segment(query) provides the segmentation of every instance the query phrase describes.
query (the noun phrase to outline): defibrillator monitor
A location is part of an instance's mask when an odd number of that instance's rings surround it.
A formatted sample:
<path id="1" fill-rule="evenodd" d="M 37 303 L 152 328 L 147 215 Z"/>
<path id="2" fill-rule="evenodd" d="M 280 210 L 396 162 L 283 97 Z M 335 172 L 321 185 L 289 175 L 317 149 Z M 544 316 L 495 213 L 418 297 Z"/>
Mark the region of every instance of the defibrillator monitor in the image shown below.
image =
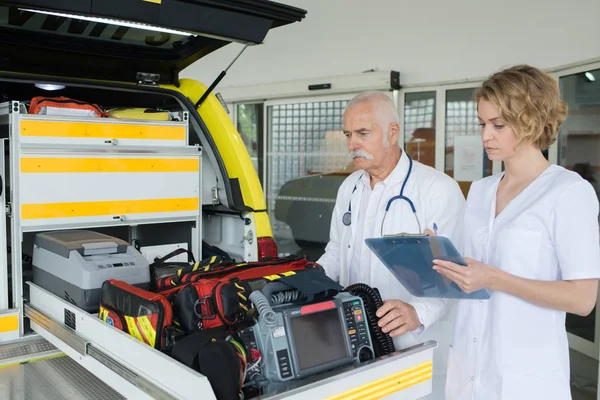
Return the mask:
<path id="1" fill-rule="evenodd" d="M 335 302 L 331 301 L 303 307 L 295 310 L 286 315 L 286 321 L 290 328 L 290 344 L 295 355 L 298 374 L 302 375 L 313 368 L 339 362 L 352 362 L 353 354 L 347 342 L 346 327 L 339 309 L 335 306 Z"/>
<path id="2" fill-rule="evenodd" d="M 365 309 L 361 298 L 342 291 L 330 300 L 312 304 L 302 305 L 273 306 L 274 318 L 270 320 L 259 315 L 257 324 L 241 332 L 240 337 L 249 352 L 256 351 L 261 355 L 261 365 L 262 375 L 275 384 L 306 377 L 344 365 L 366 361 L 374 358 L 374 350 L 366 320 Z"/>

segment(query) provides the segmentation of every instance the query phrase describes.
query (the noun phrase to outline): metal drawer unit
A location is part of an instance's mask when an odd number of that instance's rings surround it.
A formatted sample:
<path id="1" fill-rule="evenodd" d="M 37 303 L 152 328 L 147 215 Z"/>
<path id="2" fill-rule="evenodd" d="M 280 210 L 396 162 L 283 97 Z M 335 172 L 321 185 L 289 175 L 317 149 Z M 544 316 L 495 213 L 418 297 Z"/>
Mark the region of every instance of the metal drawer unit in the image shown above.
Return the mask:
<path id="1" fill-rule="evenodd" d="M 201 247 L 201 147 L 188 145 L 188 114 L 184 112 L 182 121 L 161 121 L 123 120 L 112 118 L 81 118 L 47 115 L 27 115 L 23 103 L 13 101 L 0 104 L 0 125 L 7 126 L 9 135 L 9 167 L 10 193 L 7 210 L 10 216 L 13 310 L 0 309 L 0 332 L 0 342 L 23 336 L 22 311 L 22 264 L 21 260 L 23 233 L 56 230 L 94 228 L 117 226 L 135 227 L 142 224 L 191 221 L 195 226 L 191 251 L 196 255 Z M 7 294 L 3 290 L 0 305 L 7 305 Z M 0 246 L 0 251 L 4 253 L 7 246 Z M 15 318 L 16 314 L 18 327 L 15 331 Z M 5 267 L 0 276 L 8 273 Z"/>

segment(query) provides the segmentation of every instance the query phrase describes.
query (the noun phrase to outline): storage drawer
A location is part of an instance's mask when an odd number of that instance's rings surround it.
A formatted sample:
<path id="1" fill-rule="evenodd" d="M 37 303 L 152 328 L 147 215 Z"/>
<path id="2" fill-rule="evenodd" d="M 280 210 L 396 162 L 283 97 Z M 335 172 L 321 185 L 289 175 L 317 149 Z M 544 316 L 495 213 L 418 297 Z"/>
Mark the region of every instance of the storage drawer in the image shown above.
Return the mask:
<path id="1" fill-rule="evenodd" d="M 34 115 L 20 115 L 19 124 L 19 141 L 23 144 L 55 144 L 68 146 L 75 145 L 99 145 L 107 147 L 118 146 L 184 147 L 188 145 L 188 119 L 182 122 L 174 121 L 162 122 L 130 120 L 119 120 L 112 118 L 77 118 L 62 116 Z"/>
<path id="2" fill-rule="evenodd" d="M 30 318 L 32 329 L 127 398 L 136 399 L 198 399 L 201 392 L 201 399 L 216 399 L 207 378 L 125 333 L 112 327 L 93 315 L 86 312 L 32 283 L 28 283 L 30 287 L 30 301 L 25 306 L 25 313 Z"/>
<path id="3" fill-rule="evenodd" d="M 32 329 L 126 397 L 138 399 L 148 398 L 161 399 L 216 399 L 207 378 L 143 343 L 103 322 L 93 315 L 87 313 L 30 282 L 30 301 L 25 307 L 26 315 L 30 318 Z M 434 342 L 428 342 L 360 365 L 338 369 L 316 376 L 288 388 L 285 392 L 266 395 L 260 399 L 326 399 L 330 400 L 347 399 L 377 399 L 394 394 L 394 399 L 417 399 L 431 392 L 431 383 L 433 351 L 438 345 Z"/>
<path id="4" fill-rule="evenodd" d="M 197 220 L 200 214 L 201 159 L 198 149 L 188 148 L 187 154 L 151 153 L 139 153 L 126 151 L 102 153 L 98 151 L 66 152 L 62 154 L 52 154 L 34 149 L 24 151 L 20 158 L 18 181 L 21 225 L 26 231 L 38 228 L 51 229 L 69 224 L 80 225 L 104 225 L 126 221 L 173 221 L 179 219 Z"/>

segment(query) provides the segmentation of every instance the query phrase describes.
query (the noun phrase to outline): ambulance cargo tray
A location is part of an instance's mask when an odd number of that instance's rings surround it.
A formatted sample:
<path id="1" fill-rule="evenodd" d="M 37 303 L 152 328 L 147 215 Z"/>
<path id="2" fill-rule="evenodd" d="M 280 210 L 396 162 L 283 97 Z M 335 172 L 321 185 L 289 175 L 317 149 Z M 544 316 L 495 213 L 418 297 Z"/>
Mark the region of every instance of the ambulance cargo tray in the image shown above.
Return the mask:
<path id="1" fill-rule="evenodd" d="M 28 282 L 30 286 L 30 299 L 26 306 L 26 314 L 30 318 L 32 329 L 127 398 L 146 399 L 154 398 L 175 399 L 216 399 L 208 379 L 204 376 L 129 335 L 105 323 L 95 315 L 90 314 L 32 283 Z M 432 368 L 433 352 L 437 345 L 433 340 L 358 365 L 339 368 L 295 382 L 275 392 L 262 395 L 257 399 L 331 399 L 383 397 L 393 394 L 402 399 L 418 399 L 432 392 Z M 67 316 L 70 327 L 65 324 Z"/>

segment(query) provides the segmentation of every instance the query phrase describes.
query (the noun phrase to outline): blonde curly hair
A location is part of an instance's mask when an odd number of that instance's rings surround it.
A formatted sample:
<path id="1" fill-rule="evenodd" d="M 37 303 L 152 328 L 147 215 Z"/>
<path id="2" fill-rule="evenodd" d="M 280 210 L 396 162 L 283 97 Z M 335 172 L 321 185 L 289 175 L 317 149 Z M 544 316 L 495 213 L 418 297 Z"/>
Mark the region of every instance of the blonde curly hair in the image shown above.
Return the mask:
<path id="1" fill-rule="evenodd" d="M 476 101 L 483 99 L 488 101 L 498 108 L 501 117 L 514 131 L 517 136 L 519 144 L 524 143 L 532 144 L 541 150 L 547 149 L 555 142 L 561 125 L 567 117 L 568 107 L 566 102 L 560 99 L 560 93 L 558 82 L 548 74 L 534 67 L 527 65 L 517 65 L 491 75 L 482 85 L 475 94 Z"/>

